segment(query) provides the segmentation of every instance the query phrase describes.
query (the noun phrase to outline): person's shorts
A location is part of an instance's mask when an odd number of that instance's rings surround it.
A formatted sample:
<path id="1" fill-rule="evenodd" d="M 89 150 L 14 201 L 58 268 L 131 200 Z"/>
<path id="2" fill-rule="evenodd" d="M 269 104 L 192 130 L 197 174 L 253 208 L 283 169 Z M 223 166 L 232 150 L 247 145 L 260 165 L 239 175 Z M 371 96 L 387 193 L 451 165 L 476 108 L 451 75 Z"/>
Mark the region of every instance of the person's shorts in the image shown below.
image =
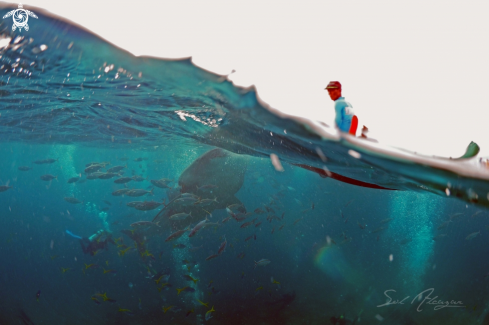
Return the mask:
<path id="1" fill-rule="evenodd" d="M 354 115 L 351 122 L 350 128 L 348 133 L 354 135 L 356 135 L 356 133 L 358 125 L 358 119 L 356 115 Z"/>

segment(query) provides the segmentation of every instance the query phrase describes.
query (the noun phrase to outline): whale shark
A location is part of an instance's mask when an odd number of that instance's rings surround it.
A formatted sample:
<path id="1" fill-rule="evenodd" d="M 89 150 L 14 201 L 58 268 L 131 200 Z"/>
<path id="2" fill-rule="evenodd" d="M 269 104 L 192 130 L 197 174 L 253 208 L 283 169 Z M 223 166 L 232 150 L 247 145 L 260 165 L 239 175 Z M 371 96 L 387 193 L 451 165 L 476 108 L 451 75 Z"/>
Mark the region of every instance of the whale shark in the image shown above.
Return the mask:
<path id="1" fill-rule="evenodd" d="M 220 148 L 215 148 L 205 153 L 198 158 L 183 171 L 178 180 L 178 191 L 172 195 L 173 199 L 161 209 L 147 226 L 129 230 L 120 231 L 137 242 L 142 242 L 142 238 L 154 235 L 170 235 L 172 231 L 180 230 L 197 223 L 209 216 L 215 210 L 222 209 L 235 204 L 242 205 L 241 201 L 235 196 L 242 186 L 250 157 L 246 155 L 235 154 Z M 180 219 L 169 218 L 178 214 L 187 214 L 188 218 Z M 185 200 L 189 196 L 194 199 Z"/>

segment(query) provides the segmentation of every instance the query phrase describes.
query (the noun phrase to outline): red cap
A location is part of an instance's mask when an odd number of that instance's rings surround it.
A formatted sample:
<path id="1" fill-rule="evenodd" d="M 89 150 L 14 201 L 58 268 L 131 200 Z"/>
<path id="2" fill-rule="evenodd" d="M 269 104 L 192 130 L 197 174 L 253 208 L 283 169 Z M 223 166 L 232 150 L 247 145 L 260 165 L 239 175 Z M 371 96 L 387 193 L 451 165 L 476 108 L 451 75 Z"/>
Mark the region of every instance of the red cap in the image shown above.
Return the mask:
<path id="1" fill-rule="evenodd" d="M 340 82 L 336 81 L 331 81 L 327 86 L 325 89 L 341 89 L 341 85 Z"/>

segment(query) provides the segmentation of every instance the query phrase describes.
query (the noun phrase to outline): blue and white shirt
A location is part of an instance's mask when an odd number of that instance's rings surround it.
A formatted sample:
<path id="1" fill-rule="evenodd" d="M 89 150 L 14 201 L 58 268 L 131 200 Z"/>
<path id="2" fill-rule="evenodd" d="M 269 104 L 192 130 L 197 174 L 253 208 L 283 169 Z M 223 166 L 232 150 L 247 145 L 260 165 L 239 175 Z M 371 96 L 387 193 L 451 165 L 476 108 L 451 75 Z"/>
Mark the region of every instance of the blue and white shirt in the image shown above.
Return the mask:
<path id="1" fill-rule="evenodd" d="M 343 132 L 349 132 L 351 124 L 352 119 L 354 115 L 353 107 L 350 103 L 346 101 L 344 97 L 339 97 L 335 102 L 335 114 L 336 112 L 335 122 L 336 126 Z"/>

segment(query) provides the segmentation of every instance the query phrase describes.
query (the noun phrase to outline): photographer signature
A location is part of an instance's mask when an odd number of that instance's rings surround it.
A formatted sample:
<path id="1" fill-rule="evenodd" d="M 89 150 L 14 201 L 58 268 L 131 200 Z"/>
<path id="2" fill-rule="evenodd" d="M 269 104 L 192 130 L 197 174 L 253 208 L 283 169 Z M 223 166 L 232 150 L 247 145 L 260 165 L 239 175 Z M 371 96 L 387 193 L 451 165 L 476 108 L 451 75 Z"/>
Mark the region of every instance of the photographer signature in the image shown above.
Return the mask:
<path id="1" fill-rule="evenodd" d="M 421 292 L 412 299 L 411 304 L 413 304 L 416 300 L 420 301 L 416 311 L 421 312 L 422 310 L 421 308 L 424 304 L 429 305 L 434 305 L 434 310 L 442 309 L 448 307 L 465 307 L 461 301 L 453 301 L 455 300 L 447 301 L 437 300 L 438 296 L 432 297 L 430 295 L 434 292 L 434 288 L 430 288 Z M 408 296 L 401 300 L 395 300 L 387 294 L 390 292 L 396 292 L 395 290 L 391 289 L 385 291 L 384 294 L 389 300 L 384 304 L 376 306 L 381 307 L 392 305 L 403 305 L 404 303 L 411 296 Z M 427 295 L 423 297 L 426 292 Z"/>

